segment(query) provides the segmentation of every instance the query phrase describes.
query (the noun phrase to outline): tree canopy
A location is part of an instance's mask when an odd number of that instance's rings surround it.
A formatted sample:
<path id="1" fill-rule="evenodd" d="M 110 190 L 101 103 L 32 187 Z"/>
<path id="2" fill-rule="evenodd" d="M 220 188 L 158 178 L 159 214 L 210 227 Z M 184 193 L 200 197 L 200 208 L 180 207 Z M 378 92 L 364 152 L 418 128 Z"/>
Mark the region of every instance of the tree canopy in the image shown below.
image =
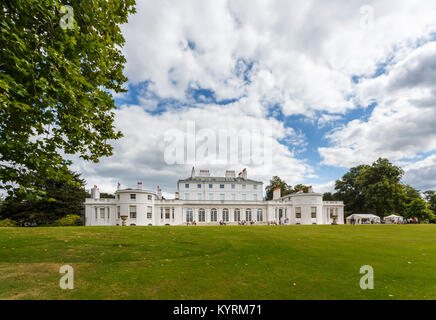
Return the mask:
<path id="1" fill-rule="evenodd" d="M 286 194 L 296 193 L 300 191 L 301 190 L 305 193 L 309 193 L 309 186 L 304 185 L 302 184 L 298 184 L 293 187 L 277 176 L 272 176 L 274 177 L 270 180 L 270 184 L 266 186 L 265 191 L 266 189 L 266 195 L 265 200 L 272 200 L 273 198 L 273 192 L 275 188 L 280 188 L 281 190 L 281 196 L 288 195 Z"/>
<path id="2" fill-rule="evenodd" d="M 273 192 L 275 188 L 280 188 L 281 190 L 281 195 L 283 196 L 287 194 L 292 193 L 292 187 L 289 185 L 279 177 L 274 175 L 270 181 L 270 184 L 266 186 L 265 191 L 266 191 L 266 195 L 265 199 L 268 200 L 272 200 L 273 198 Z"/>
<path id="3" fill-rule="evenodd" d="M 404 216 L 407 218 L 412 218 L 416 217 L 421 222 L 427 222 L 435 219 L 435 217 L 433 213 L 428 207 L 428 205 L 426 201 L 421 198 L 417 198 L 412 201 L 408 206 L 405 212 Z"/>
<path id="4" fill-rule="evenodd" d="M 112 94 L 125 91 L 123 85 L 128 79 L 122 74 L 126 60 L 121 51 L 124 41 L 119 25 L 126 23 L 129 15 L 135 12 L 135 0 L 5 0 L 0 3 L 0 186 L 11 193 L 39 194 L 44 192 L 39 187 L 45 178 L 64 181 L 71 176 L 65 173 L 67 166 L 72 163 L 64 155 L 77 154 L 83 159 L 97 162 L 99 158 L 113 154 L 109 141 L 123 136 L 114 127 L 114 112 L 115 106 Z"/>
<path id="5" fill-rule="evenodd" d="M 429 205 L 429 209 L 433 211 L 433 213 L 436 213 L 436 191 L 432 190 L 428 190 L 430 191 L 425 191 L 424 194 L 425 199 L 428 203 Z"/>
<path id="6" fill-rule="evenodd" d="M 45 178 L 43 184 L 37 186 L 46 192 L 46 196 L 39 199 L 29 198 L 22 194 L 9 196 L 2 204 L 0 211 L 0 219 L 10 218 L 23 224 L 27 223 L 40 225 L 43 224 L 50 224 L 63 217 L 69 214 L 81 215 L 85 199 L 88 195 L 84 188 L 85 181 L 80 178 L 80 174 L 68 171 L 61 175 L 67 178 L 61 180 L 57 180 Z M 69 183 L 72 180 L 74 184 Z"/>
<path id="7" fill-rule="evenodd" d="M 418 204 L 422 205 L 422 197 L 420 191 L 407 184 L 402 184 L 402 179 L 404 172 L 401 168 L 390 163 L 388 159 L 380 158 L 371 165 L 361 165 L 352 168 L 340 179 L 335 182 L 335 194 L 328 193 L 326 199 L 339 200 L 344 201 L 345 207 L 345 211 L 349 213 L 368 212 L 376 214 L 382 217 L 395 213 L 405 215 L 412 214 L 411 208 L 411 204 L 415 201 L 412 208 L 419 208 Z M 431 199 L 436 202 L 436 197 L 432 191 L 428 191 L 424 193 L 431 208 L 432 203 Z"/>

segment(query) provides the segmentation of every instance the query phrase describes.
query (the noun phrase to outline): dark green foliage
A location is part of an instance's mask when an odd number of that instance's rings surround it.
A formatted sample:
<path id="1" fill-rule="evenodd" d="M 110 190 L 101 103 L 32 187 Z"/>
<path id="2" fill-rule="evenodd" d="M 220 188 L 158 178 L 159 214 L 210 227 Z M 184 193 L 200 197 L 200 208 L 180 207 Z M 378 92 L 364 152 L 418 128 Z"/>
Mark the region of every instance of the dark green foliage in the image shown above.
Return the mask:
<path id="1" fill-rule="evenodd" d="M 419 199 L 414 199 L 408 206 L 405 212 L 405 217 L 408 218 L 414 218 L 414 217 L 418 218 L 419 222 L 428 222 L 435 219 L 435 217 L 433 213 L 428 207 L 428 205 L 424 199 L 418 198 Z"/>
<path id="2" fill-rule="evenodd" d="M 38 225 L 51 224 L 60 218 L 70 214 L 82 215 L 83 205 L 85 199 L 88 195 L 84 188 L 85 181 L 80 178 L 79 174 L 69 172 L 62 175 L 69 175 L 69 178 L 61 181 L 57 181 L 52 179 L 45 179 L 44 185 L 37 185 L 40 189 L 45 191 L 46 196 L 42 198 L 36 199 L 13 195 L 8 197 L 2 205 L 0 213 L 0 218 L 10 218 L 18 222 L 22 225 Z M 74 181 L 73 185 L 70 181 Z"/>
<path id="3" fill-rule="evenodd" d="M 382 217 L 395 213 L 402 215 L 406 215 L 406 210 L 413 201 L 422 199 L 419 191 L 409 185 L 402 184 L 401 180 L 404 173 L 401 168 L 390 163 L 388 159 L 380 158 L 371 165 L 361 165 L 350 169 L 341 179 L 336 181 L 335 188 L 337 192 L 332 195 L 326 195 L 336 200 L 342 200 L 345 204 L 345 210 L 348 214 L 369 212 L 376 214 Z"/>
<path id="4" fill-rule="evenodd" d="M 81 217 L 78 215 L 73 214 L 69 214 L 65 216 L 57 220 L 56 219 L 56 224 L 60 226 L 76 226 L 81 225 Z"/>
<path id="5" fill-rule="evenodd" d="M 121 48 L 125 42 L 119 26 L 127 22 L 128 15 L 135 12 L 135 0 L 2 0 L 0 4 L 0 186 L 19 197 L 24 195 L 37 197 L 45 194 L 39 187 L 45 178 L 62 181 L 69 177 L 65 169 L 70 163 L 62 154 L 77 154 L 83 159 L 98 162 L 99 158 L 112 155 L 112 147 L 107 141 L 120 138 L 122 134 L 115 130 L 113 123 L 115 106 L 111 92 L 124 92 L 122 86 L 127 80 L 123 73 L 125 61 Z M 74 22 L 71 29 L 61 29 L 60 20 L 67 15 L 59 11 L 64 4 L 74 8 Z"/>
<path id="6" fill-rule="evenodd" d="M 281 190 L 281 196 L 283 196 L 292 193 L 292 187 L 282 180 L 278 176 L 274 176 L 270 181 L 270 184 L 265 188 L 266 194 L 266 200 L 272 200 L 273 198 L 273 193 L 274 189 L 279 187 Z"/>
<path id="7" fill-rule="evenodd" d="M 293 189 L 291 190 L 292 192 L 290 193 L 296 193 L 300 191 L 301 189 L 303 192 L 304 193 L 308 193 L 309 191 L 309 186 L 307 186 L 300 184 L 296 184 L 298 185 L 295 185 Z"/>
<path id="8" fill-rule="evenodd" d="M 107 198 L 114 199 L 115 197 L 115 195 L 113 194 L 104 193 L 100 193 L 100 198 Z"/>
<path id="9" fill-rule="evenodd" d="M 428 190 L 430 191 L 425 191 L 424 194 L 425 199 L 428 203 L 430 211 L 431 209 L 435 214 L 436 212 L 436 191 L 432 190 Z"/>
<path id="10" fill-rule="evenodd" d="M 341 200 L 338 194 L 329 192 L 323 194 L 323 200 L 326 201 L 341 201 Z"/>

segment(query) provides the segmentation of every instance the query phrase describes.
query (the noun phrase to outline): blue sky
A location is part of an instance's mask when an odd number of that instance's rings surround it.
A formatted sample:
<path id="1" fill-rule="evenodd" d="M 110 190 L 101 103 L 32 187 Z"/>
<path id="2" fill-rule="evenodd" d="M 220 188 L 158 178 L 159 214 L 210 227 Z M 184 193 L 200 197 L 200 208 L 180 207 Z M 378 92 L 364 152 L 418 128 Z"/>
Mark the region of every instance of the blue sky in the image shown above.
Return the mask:
<path id="1" fill-rule="evenodd" d="M 154 189 L 159 183 L 170 196 L 175 190 L 176 179 L 189 175 L 190 167 L 211 169 L 214 174 L 221 175 L 225 169 L 241 170 L 248 166 L 249 177 L 267 182 L 272 175 L 279 175 L 291 184 L 302 183 L 314 185 L 318 191 L 331 191 L 335 181 L 353 166 L 374 161 L 379 157 L 386 157 L 405 169 L 404 181 L 422 189 L 436 188 L 436 128 L 430 120 L 436 118 L 436 75 L 436 26 L 435 22 L 436 4 L 432 1 L 355 1 L 351 4 L 340 1 L 275 1 L 221 1 L 207 2 L 194 0 L 181 3 L 173 1 L 140 1 L 136 13 L 122 29 L 127 42 L 123 50 L 127 60 L 126 69 L 128 94 L 116 95 L 116 125 L 124 134 L 124 138 L 114 143 L 114 156 L 103 160 L 98 164 L 76 163 L 90 185 L 99 184 L 104 191 L 113 191 L 117 181 L 130 186 L 141 180 L 147 188 Z M 172 130 L 184 130 L 188 121 L 194 121 L 198 132 L 206 128 L 216 132 L 223 128 L 272 128 L 273 168 L 241 163 L 186 163 L 182 165 L 168 165 L 163 159 L 168 146 L 165 136 Z M 372 11 L 361 10 L 368 4 Z"/>

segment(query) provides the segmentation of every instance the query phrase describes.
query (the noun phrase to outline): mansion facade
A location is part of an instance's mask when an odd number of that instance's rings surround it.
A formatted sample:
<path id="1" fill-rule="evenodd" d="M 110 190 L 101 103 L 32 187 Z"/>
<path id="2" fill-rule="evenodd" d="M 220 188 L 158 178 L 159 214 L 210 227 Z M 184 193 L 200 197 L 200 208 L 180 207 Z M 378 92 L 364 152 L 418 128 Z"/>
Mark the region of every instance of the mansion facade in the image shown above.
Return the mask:
<path id="1" fill-rule="evenodd" d="M 193 167 L 191 177 L 178 181 L 178 189 L 174 199 L 164 199 L 160 187 L 156 192 L 144 190 L 140 181 L 135 189 L 121 189 L 119 183 L 114 198 L 100 198 L 100 194 L 97 186 L 91 189 L 91 198 L 85 199 L 85 225 L 90 226 L 98 226 L 135 225 L 139 226 L 180 225 L 195 224 L 200 225 L 239 224 L 244 223 L 257 225 L 270 223 L 283 224 L 303 224 L 301 225 L 344 223 L 344 204 L 340 201 L 323 201 L 321 193 L 314 193 L 311 187 L 308 193 L 299 192 L 281 197 L 279 188 L 274 190 L 273 200 L 263 200 L 263 183 L 247 178 L 246 168 L 236 176 L 235 171 L 226 171 L 225 177 L 211 177 L 208 170 L 200 170 L 198 176 Z"/>

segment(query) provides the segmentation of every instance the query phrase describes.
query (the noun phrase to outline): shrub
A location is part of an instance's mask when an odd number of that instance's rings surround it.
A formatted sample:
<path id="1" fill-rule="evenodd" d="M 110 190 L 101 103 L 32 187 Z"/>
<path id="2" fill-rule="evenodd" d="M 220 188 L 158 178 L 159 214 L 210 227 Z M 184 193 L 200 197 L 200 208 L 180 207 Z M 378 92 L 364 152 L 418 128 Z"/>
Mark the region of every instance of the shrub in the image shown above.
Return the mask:
<path id="1" fill-rule="evenodd" d="M 16 227 L 18 226 L 17 222 L 8 218 L 7 218 L 3 220 L 0 220 L 0 227 Z"/>
<path id="2" fill-rule="evenodd" d="M 60 226 L 77 226 L 81 224 L 81 219 L 79 215 L 73 214 L 69 214 L 65 216 L 57 220 L 56 219 L 56 224 Z"/>

